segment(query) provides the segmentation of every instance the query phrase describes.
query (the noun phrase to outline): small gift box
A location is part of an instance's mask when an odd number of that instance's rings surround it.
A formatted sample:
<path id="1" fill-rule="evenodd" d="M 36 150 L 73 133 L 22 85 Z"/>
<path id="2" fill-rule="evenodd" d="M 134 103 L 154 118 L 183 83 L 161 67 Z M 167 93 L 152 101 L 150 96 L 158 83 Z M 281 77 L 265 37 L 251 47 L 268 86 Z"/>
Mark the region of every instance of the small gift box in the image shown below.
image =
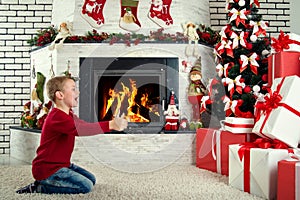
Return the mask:
<path id="1" fill-rule="evenodd" d="M 281 78 L 286 76 L 299 75 L 300 77 L 300 52 L 286 51 L 280 51 L 282 52 L 275 53 L 269 56 L 268 59 L 268 85 L 271 86 L 275 78 Z"/>
<path id="2" fill-rule="evenodd" d="M 281 29 L 278 38 L 272 38 L 272 43 L 271 45 L 274 50 L 276 53 L 269 56 L 268 61 L 268 85 L 271 86 L 275 78 L 277 78 L 294 75 L 300 75 L 300 59 L 299 61 L 300 54 L 299 49 L 300 41 L 300 36 L 299 36 L 295 34 L 289 34 L 291 35 L 285 34 Z"/>
<path id="3" fill-rule="evenodd" d="M 290 159 L 286 159 L 288 160 L 283 160 L 278 162 L 278 182 L 277 187 L 278 185 L 277 192 L 277 199 L 280 200 L 300 200 L 300 160 Z"/>
<path id="4" fill-rule="evenodd" d="M 224 123 L 225 130 L 234 133 L 251 133 L 254 126 L 254 119 L 252 118 L 246 118 L 230 117 L 226 117 L 223 123 Z"/>
<path id="5" fill-rule="evenodd" d="M 234 134 L 227 131 L 223 131 L 215 129 L 199 128 L 201 129 L 197 129 L 196 138 L 196 165 L 197 167 L 228 176 L 229 172 L 228 171 L 228 160 L 229 144 L 237 144 L 252 140 L 252 136 L 256 136 L 253 134 Z"/>
<path id="6" fill-rule="evenodd" d="M 275 139 L 277 139 L 287 144 L 291 147 L 297 148 L 298 144 L 300 140 L 300 97 L 298 93 L 298 90 L 300 86 L 300 78 L 297 76 L 290 76 L 279 79 L 275 79 L 274 83 L 272 86 L 272 93 L 270 90 L 270 94 L 266 95 L 265 99 L 264 106 L 260 106 L 264 109 L 261 113 L 256 122 L 252 131 L 261 137 Z"/>
<path id="7" fill-rule="evenodd" d="M 269 149 L 255 148 L 245 148 L 238 144 L 236 145 L 229 145 L 229 185 L 230 185 L 240 190 L 268 199 L 276 199 L 277 189 L 277 165 L 278 161 L 288 158 L 288 149 L 275 149 L 267 148 Z"/>

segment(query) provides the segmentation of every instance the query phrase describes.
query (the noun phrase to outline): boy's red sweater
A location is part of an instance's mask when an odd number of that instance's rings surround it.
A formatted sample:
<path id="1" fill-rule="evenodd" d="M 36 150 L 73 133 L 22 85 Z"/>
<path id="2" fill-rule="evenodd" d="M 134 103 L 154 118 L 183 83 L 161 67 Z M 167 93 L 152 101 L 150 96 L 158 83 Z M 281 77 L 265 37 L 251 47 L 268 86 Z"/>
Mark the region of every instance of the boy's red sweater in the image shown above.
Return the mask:
<path id="1" fill-rule="evenodd" d="M 74 147 L 75 140 L 75 136 L 87 136 L 94 135 L 110 131 L 109 130 L 109 121 L 102 122 L 90 123 L 84 121 L 80 119 L 71 111 L 70 111 L 69 115 L 62 111 L 56 108 L 53 108 L 47 117 L 43 127 L 41 135 L 40 144 L 37 150 L 37 154 L 32 163 L 32 171 L 33 177 L 37 180 L 42 180 L 47 178 L 53 174 L 61 168 L 70 166 L 71 155 L 73 151 Z"/>

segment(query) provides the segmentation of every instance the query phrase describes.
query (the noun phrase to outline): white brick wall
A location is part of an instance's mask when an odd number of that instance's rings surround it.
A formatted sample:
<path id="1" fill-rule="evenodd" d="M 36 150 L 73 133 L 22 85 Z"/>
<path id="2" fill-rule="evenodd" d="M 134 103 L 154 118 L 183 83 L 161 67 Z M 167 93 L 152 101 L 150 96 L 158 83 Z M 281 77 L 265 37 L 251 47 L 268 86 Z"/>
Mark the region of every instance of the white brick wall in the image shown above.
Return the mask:
<path id="1" fill-rule="evenodd" d="M 52 0 L 0 0 L 0 7 L 0 114 L 0 154 L 9 154 L 9 126 L 19 124 L 19 118 L 23 108 L 23 104 L 29 100 L 30 96 L 30 65 L 29 52 L 31 48 L 26 41 L 34 35 L 38 29 L 48 27 L 51 21 Z"/>
<path id="2" fill-rule="evenodd" d="M 30 80 L 30 72 L 31 66 L 28 52 L 30 49 L 26 41 L 30 38 L 41 28 L 49 27 L 51 20 L 52 0 L 0 0 L 0 154 L 9 154 L 9 126 L 19 124 L 19 119 L 23 106 L 30 98 L 30 90 L 29 86 Z M 262 14 L 262 20 L 270 22 L 270 27 L 268 31 L 274 38 L 278 33 L 280 29 L 286 32 L 290 32 L 290 0 L 260 0 L 261 6 L 259 9 L 259 14 Z M 225 5 L 226 0 L 210 0 L 211 24 L 213 28 L 220 30 L 227 22 L 226 18 Z"/>

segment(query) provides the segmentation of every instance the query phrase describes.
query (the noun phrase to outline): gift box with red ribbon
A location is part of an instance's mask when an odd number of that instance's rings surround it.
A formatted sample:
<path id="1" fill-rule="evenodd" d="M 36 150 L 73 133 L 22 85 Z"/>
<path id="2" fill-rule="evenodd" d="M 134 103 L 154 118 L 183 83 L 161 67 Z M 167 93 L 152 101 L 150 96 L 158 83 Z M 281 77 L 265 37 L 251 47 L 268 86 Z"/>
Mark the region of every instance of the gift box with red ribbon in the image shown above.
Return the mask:
<path id="1" fill-rule="evenodd" d="M 278 161 L 288 158 L 289 154 L 289 149 L 273 149 L 268 147 L 279 148 L 283 148 L 284 144 L 278 141 L 274 144 L 264 141 L 265 139 L 260 138 L 253 143 L 245 143 L 244 145 L 238 144 L 229 146 L 229 185 L 230 185 L 240 190 L 268 199 L 276 199 L 277 189 L 277 165 Z"/>
<path id="2" fill-rule="evenodd" d="M 269 92 L 265 97 L 263 103 L 260 103 L 260 107 L 258 108 L 260 115 L 256 117 L 256 122 L 252 131 L 261 137 L 273 139 L 277 139 L 287 144 L 291 147 L 297 148 L 298 144 L 300 141 L 300 97 L 298 93 L 298 90 L 300 86 L 300 78 L 297 76 L 290 76 L 279 79 L 275 79 L 272 88 Z"/>
<path id="3" fill-rule="evenodd" d="M 283 160 L 278 162 L 278 182 L 277 187 L 278 185 L 277 192 L 277 199 L 280 200 L 300 200 L 300 160 L 290 159 L 286 159 L 288 160 Z"/>
<path id="4" fill-rule="evenodd" d="M 216 129 L 201 128 L 197 129 L 196 138 L 196 166 L 202 169 L 204 169 L 224 175 L 228 176 L 229 172 L 228 171 L 228 156 L 229 148 L 228 150 L 230 144 L 238 144 L 243 142 L 250 141 L 255 134 L 234 134 L 227 131 L 223 131 Z"/>
<path id="5" fill-rule="evenodd" d="M 294 34 L 289 34 L 291 35 L 285 34 L 281 29 L 278 38 L 276 38 L 272 37 L 272 43 L 271 45 L 273 49 L 276 53 L 275 53 L 268 57 L 268 85 L 271 86 L 275 78 L 281 78 L 286 76 L 299 75 L 300 75 L 300 63 L 299 56 L 300 58 L 300 53 L 298 50 L 300 46 L 300 37 Z"/>
<path id="6" fill-rule="evenodd" d="M 254 119 L 252 118 L 246 118 L 230 117 L 226 117 L 224 121 L 224 124 L 225 130 L 234 133 L 251 133 L 254 126 Z"/>
<path id="7" fill-rule="evenodd" d="M 271 86 L 274 79 L 277 78 L 281 78 L 287 76 L 297 75 L 300 76 L 300 52 L 286 51 L 280 51 L 282 52 L 275 53 L 269 56 L 268 59 L 268 85 Z"/>

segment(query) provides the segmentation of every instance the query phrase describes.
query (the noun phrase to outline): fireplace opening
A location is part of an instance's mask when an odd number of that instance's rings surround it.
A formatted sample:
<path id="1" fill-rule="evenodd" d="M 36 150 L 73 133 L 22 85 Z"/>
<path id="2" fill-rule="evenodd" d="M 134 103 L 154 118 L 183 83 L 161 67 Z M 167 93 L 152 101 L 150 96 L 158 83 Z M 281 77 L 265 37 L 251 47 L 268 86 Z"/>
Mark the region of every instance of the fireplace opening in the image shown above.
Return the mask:
<path id="1" fill-rule="evenodd" d="M 104 73 L 101 77 L 98 83 L 98 121 L 111 120 L 115 116 L 124 114 L 129 122 L 159 122 L 161 114 L 160 109 L 158 105 L 160 105 L 160 91 L 159 82 L 160 76 L 153 73 L 153 74 L 145 76 L 144 74 L 140 73 L 140 75 L 117 75 L 117 77 L 115 73 L 110 74 Z"/>
<path id="2" fill-rule="evenodd" d="M 154 133 L 161 132 L 164 126 L 165 121 L 165 117 L 163 113 L 166 108 L 169 97 L 172 90 L 178 93 L 178 58 L 139 58 L 124 57 L 120 58 L 81 58 L 79 88 L 80 86 L 79 112 L 80 118 L 91 122 L 110 120 L 115 116 L 124 114 L 129 123 L 128 129 L 123 132 L 132 133 Z"/>

